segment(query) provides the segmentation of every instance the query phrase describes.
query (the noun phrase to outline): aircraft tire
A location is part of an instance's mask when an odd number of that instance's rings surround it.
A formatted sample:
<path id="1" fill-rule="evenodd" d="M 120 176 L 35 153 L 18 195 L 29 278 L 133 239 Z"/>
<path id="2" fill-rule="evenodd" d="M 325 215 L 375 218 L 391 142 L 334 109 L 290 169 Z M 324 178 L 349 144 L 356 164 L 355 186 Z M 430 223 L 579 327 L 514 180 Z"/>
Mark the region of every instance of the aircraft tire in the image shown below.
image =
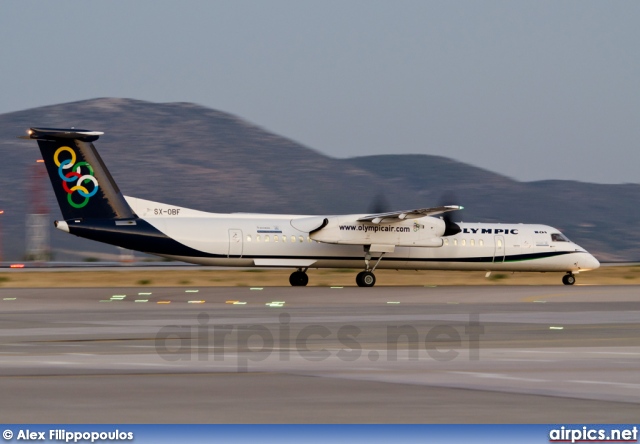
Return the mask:
<path id="1" fill-rule="evenodd" d="M 571 274 L 566 274 L 568 275 L 563 276 L 562 281 L 564 285 L 574 285 L 575 281 L 576 281 L 575 276 Z"/>
<path id="2" fill-rule="evenodd" d="M 371 272 L 365 271 L 361 271 L 356 277 L 356 282 L 359 287 L 372 287 L 375 285 L 376 281 L 375 275 Z"/>
<path id="3" fill-rule="evenodd" d="M 305 286 L 307 285 L 309 280 L 308 276 L 305 272 L 301 271 L 294 271 L 290 276 L 289 281 L 292 287 L 293 286 Z"/>

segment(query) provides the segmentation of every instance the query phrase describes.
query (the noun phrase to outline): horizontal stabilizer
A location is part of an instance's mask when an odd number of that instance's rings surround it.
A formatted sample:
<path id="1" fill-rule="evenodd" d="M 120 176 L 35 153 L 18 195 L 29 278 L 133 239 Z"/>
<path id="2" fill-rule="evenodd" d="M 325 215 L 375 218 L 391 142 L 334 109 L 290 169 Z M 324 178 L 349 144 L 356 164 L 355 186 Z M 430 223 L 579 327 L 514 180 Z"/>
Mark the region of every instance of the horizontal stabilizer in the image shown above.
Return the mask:
<path id="1" fill-rule="evenodd" d="M 78 129 L 36 128 L 30 128 L 27 132 L 27 136 L 20 137 L 26 139 L 48 140 L 67 139 L 74 139 L 86 142 L 92 142 L 98 139 L 98 138 L 105 133 L 102 132 Z"/>

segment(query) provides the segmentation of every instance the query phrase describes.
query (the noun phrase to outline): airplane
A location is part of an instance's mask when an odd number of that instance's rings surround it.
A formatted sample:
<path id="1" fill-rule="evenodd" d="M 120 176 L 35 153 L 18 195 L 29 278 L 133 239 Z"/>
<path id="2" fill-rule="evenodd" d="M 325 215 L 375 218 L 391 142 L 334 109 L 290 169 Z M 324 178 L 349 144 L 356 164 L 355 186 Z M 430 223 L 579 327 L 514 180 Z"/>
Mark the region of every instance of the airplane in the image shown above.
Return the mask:
<path id="1" fill-rule="evenodd" d="M 459 204 L 371 214 L 309 215 L 231 213 L 227 214 L 211 213 L 123 195 L 92 143 L 105 133 L 80 129 L 30 128 L 23 138 L 37 140 L 64 219 L 55 221 L 56 228 L 77 236 L 178 261 L 212 266 L 294 268 L 289 280 L 292 286 L 307 286 L 309 279 L 306 271 L 310 268 L 364 268 L 356 276 L 356 284 L 361 287 L 373 287 L 377 281 L 374 273 L 377 268 L 424 270 L 464 270 L 514 272 L 562 272 L 564 285 L 574 285 L 576 274 L 598 268 L 600 264 L 596 258 L 552 227 L 548 225 L 451 222 L 448 212 L 464 209 Z"/>

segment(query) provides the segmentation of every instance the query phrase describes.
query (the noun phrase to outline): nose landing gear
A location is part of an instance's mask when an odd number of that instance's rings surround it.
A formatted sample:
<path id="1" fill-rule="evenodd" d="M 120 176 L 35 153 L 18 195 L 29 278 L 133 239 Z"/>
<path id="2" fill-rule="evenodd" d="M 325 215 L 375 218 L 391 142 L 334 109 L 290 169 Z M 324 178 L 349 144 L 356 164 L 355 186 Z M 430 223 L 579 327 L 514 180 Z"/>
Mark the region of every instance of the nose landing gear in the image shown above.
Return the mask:
<path id="1" fill-rule="evenodd" d="M 570 272 L 563 276 L 562 281 L 564 285 L 574 285 L 576 279 L 572 272 Z"/>

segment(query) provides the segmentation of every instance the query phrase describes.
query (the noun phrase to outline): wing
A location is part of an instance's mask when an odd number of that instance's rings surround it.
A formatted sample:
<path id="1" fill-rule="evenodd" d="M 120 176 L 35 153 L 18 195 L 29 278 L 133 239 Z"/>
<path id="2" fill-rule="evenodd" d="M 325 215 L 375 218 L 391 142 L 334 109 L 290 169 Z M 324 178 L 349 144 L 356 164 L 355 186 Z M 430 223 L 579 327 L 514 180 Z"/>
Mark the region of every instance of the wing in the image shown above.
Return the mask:
<path id="1" fill-rule="evenodd" d="M 411 219 L 435 215 L 451 211 L 462 210 L 463 206 L 453 205 L 446 206 L 443 206 L 428 208 L 417 209 L 374 214 L 361 217 L 357 220 L 360 222 L 370 222 L 375 224 L 384 223 L 391 223 L 400 221 L 406 219 Z"/>

